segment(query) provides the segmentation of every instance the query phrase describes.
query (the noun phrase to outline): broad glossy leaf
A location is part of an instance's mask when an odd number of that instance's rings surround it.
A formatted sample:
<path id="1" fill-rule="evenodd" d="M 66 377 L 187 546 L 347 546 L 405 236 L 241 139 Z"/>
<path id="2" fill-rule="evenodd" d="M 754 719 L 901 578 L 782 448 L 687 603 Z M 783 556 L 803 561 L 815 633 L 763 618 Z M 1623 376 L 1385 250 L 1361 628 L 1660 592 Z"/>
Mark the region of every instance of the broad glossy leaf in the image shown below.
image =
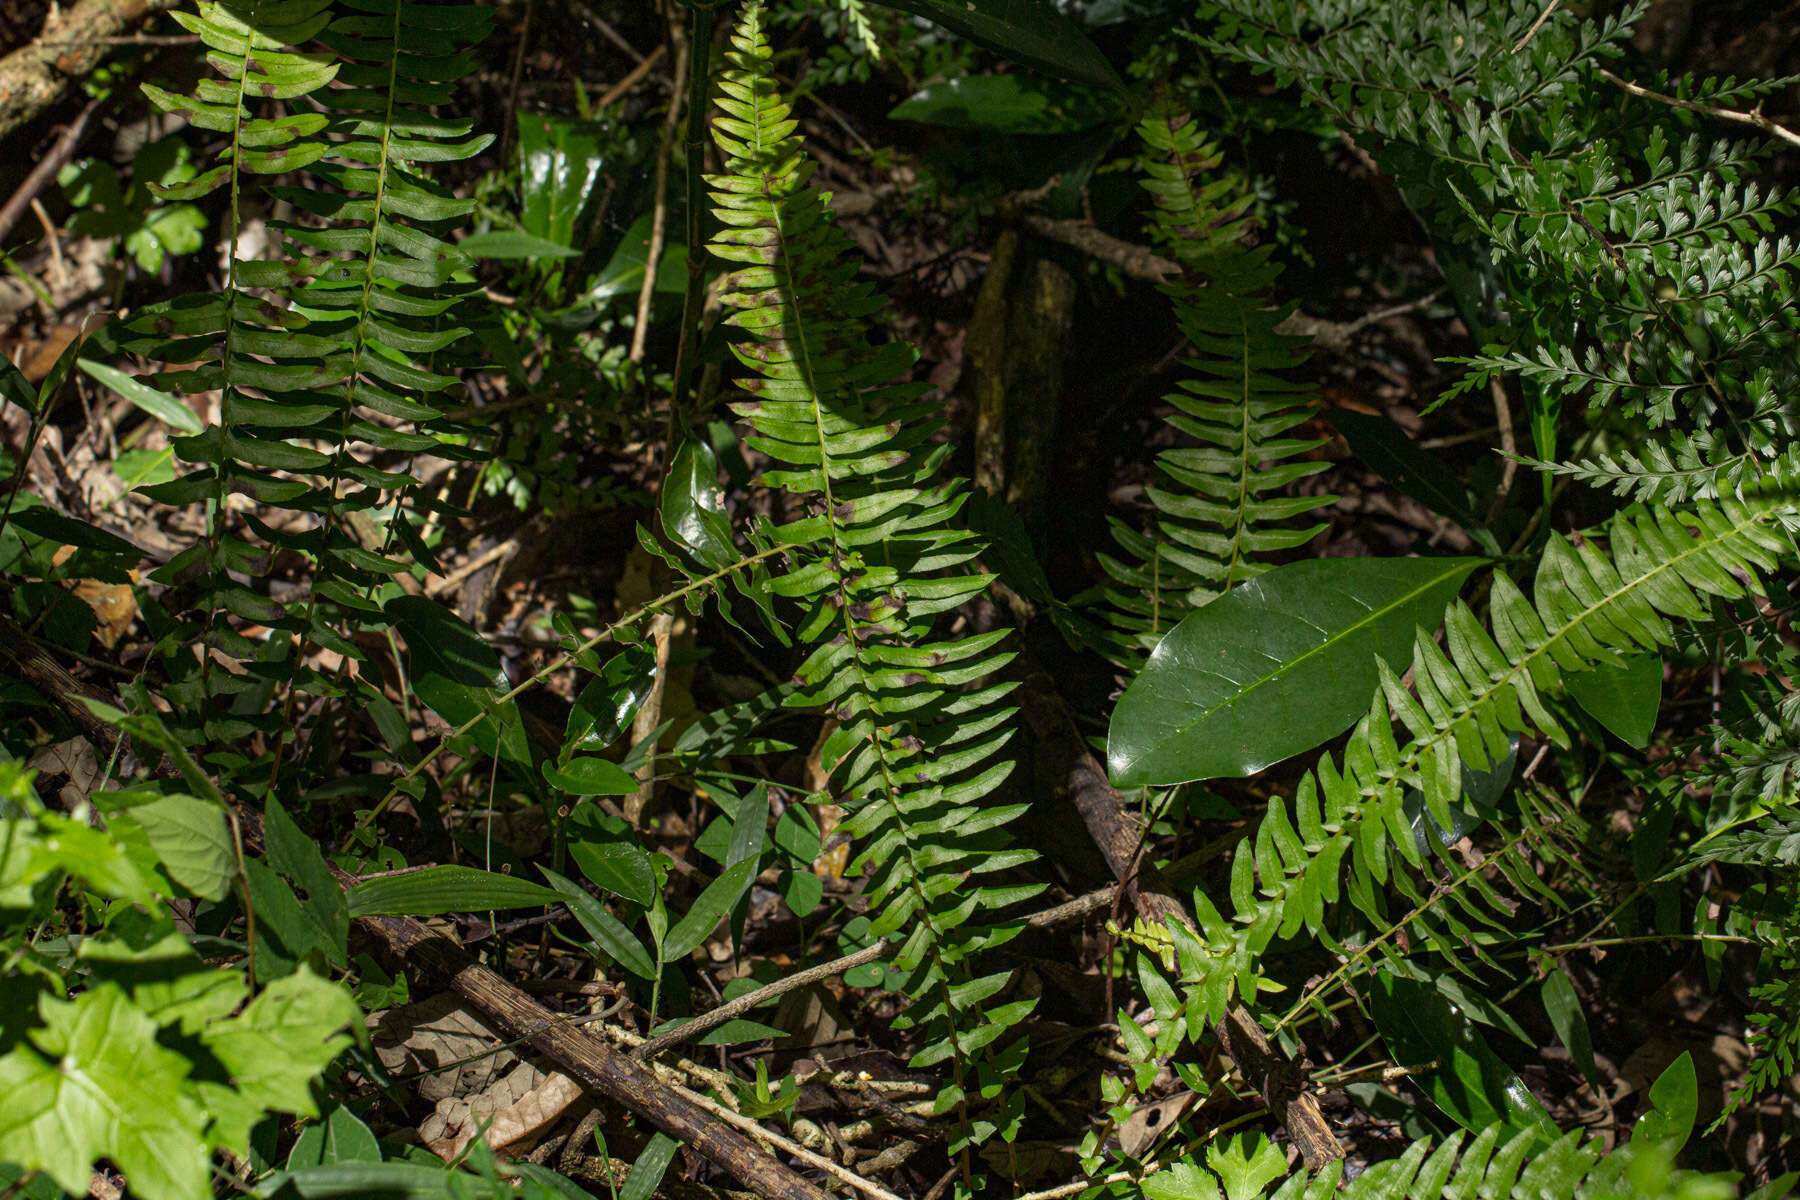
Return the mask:
<path id="1" fill-rule="evenodd" d="M 77 364 L 83 372 L 114 391 L 141 410 L 183 433 L 198 434 L 205 425 L 193 411 L 174 397 L 140 382 L 122 370 L 82 358 Z"/>
<path id="2" fill-rule="evenodd" d="M 16 405 L 27 413 L 36 412 L 37 396 L 26 377 L 10 359 L 0 358 L 0 412 L 8 404 Z"/>
<path id="3" fill-rule="evenodd" d="M 890 118 L 964 130 L 983 130 L 1016 135 L 1052 135 L 1072 133 L 1106 123 L 1120 111 L 1111 94 L 1021 74 L 960 77 L 929 84 L 890 111 Z"/>
<path id="4" fill-rule="evenodd" d="M 665 478 L 659 504 L 662 527 L 666 536 L 704 566 L 716 570 L 729 566 L 739 557 L 731 537 L 731 524 L 724 508 L 724 493 L 718 482 L 718 463 L 712 447 L 702 438 L 689 438 L 676 453 Z"/>
<path id="5" fill-rule="evenodd" d="M 705 888 L 684 917 L 670 931 L 663 945 L 664 962 L 672 962 L 681 959 L 698 947 L 726 916 L 748 889 L 757 871 L 758 858 L 752 857 L 730 866 Z"/>
<path id="6" fill-rule="evenodd" d="M 1055 76 L 1123 91 L 1124 84 L 1110 63 L 1077 26 L 1046 0 L 875 0 L 883 5 L 919 15 L 1020 63 Z"/>
<path id="7" fill-rule="evenodd" d="M 1564 676 L 1570 693 L 1582 707 L 1605 728 L 1636 749 L 1647 749 L 1659 715 L 1663 683 L 1663 662 L 1657 654 L 1639 654 L 1617 659 L 1617 665 L 1604 661 L 1595 670 L 1572 672 Z"/>
<path id="8" fill-rule="evenodd" d="M 1593 1086 L 1598 1088 L 1600 1083 L 1589 1031 L 1581 1001 L 1565 969 L 1559 964 L 1546 973 L 1540 992 L 1547 1014 L 1560 1041 L 1569 1052 L 1576 1067 Z"/>
<path id="9" fill-rule="evenodd" d="M 595 125 L 537 112 L 520 112 L 517 117 L 519 134 L 521 219 L 527 233 L 567 246 L 574 246 L 577 224 L 602 174 L 601 148 Z"/>
<path id="10" fill-rule="evenodd" d="M 586 931 L 604 951 L 622 966 L 642 979 L 653 980 L 658 976 L 657 964 L 638 939 L 596 899 L 574 882 L 541 865 L 539 869 Z"/>
<path id="11" fill-rule="evenodd" d="M 629 831 L 619 833 L 605 827 L 601 812 L 594 805 L 577 805 L 563 824 L 569 852 L 589 881 L 607 891 L 645 907 L 652 903 L 655 893 L 655 878 L 648 854 L 632 840 Z"/>
<path id="12" fill-rule="evenodd" d="M 577 749 L 600 750 L 610 746 L 629 726 L 654 683 L 655 656 L 646 646 L 630 646 L 608 660 L 597 675 L 584 686 L 571 709 L 564 735 L 565 753 Z"/>
<path id="13" fill-rule="evenodd" d="M 1418 626 L 1435 627 L 1463 579 L 1483 561 L 1472 558 L 1314 559 L 1280 567 L 1240 585 L 1189 616 L 1164 637 L 1116 707 L 1109 730 L 1107 754 L 1110 777 L 1119 786 L 1152 786 L 1248 775 L 1334 737 L 1365 712 L 1378 681 L 1377 660 L 1404 661 Z"/>
<path id="14" fill-rule="evenodd" d="M 1546 1145 L 1561 1134 L 1552 1117 L 1512 1070 L 1494 1054 L 1471 1021 L 1433 987 L 1383 971 L 1371 981 L 1369 999 L 1370 1014 L 1395 1060 L 1406 1067 L 1436 1062 L 1436 1066 L 1413 1075 L 1435 1104 L 1466 1129 L 1477 1132 L 1499 1123 L 1512 1133 L 1530 1131 Z"/>
<path id="15" fill-rule="evenodd" d="M 478 912 L 555 904 L 563 899 L 557 892 L 526 880 L 464 866 L 444 865 L 366 880 L 347 889 L 346 900 L 350 916 L 387 915 L 429 915 L 453 912 Z"/>

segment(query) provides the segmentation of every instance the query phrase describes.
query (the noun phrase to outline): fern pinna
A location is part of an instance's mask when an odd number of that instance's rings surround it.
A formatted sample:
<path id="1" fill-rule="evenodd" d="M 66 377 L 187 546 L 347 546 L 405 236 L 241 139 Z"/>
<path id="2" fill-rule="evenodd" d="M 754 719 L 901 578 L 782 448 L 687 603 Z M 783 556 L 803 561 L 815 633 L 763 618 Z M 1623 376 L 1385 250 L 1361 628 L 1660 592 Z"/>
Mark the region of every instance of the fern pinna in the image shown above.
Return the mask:
<path id="1" fill-rule="evenodd" d="M 1304 457 L 1319 441 L 1285 436 L 1307 420 L 1311 383 L 1292 377 L 1305 358 L 1305 340 L 1276 331 L 1288 311 L 1272 306 L 1271 292 L 1282 267 L 1272 257 L 1272 245 L 1246 247 L 1252 197 L 1238 179 L 1216 172 L 1222 158 L 1191 119 L 1152 116 L 1138 126 L 1145 148 L 1143 185 L 1154 198 L 1149 231 L 1158 248 L 1183 267 L 1183 277 L 1163 285 L 1192 353 L 1183 362 L 1192 375 L 1166 396 L 1169 425 L 1197 443 L 1163 451 L 1156 461 L 1162 480 L 1146 492 L 1155 512 L 1150 529 L 1140 532 L 1116 520 L 1111 523 L 1124 557 L 1100 556 L 1112 583 L 1102 589 L 1124 662 L 1136 662 L 1185 614 L 1267 568 L 1258 555 L 1301 546 L 1323 528 L 1291 522 L 1331 502 L 1329 496 L 1285 496 L 1282 491 L 1329 466 Z"/>
<path id="2" fill-rule="evenodd" d="M 473 64 L 462 48 L 483 36 L 489 17 L 479 7 L 345 0 L 334 20 L 326 0 L 225 0 L 176 17 L 203 40 L 222 79 L 203 79 L 189 97 L 145 87 L 156 106 L 227 138 L 219 164 L 172 193 L 186 199 L 229 188 L 230 256 L 222 290 L 150 307 L 127 323 L 119 346 L 165 362 L 201 365 L 149 375 L 144 381 L 161 389 L 221 393 L 219 423 L 173 445 L 194 470 L 146 493 L 168 504 L 207 504 L 206 537 L 162 568 L 156 579 L 183 586 L 202 627 L 175 624 L 160 643 L 172 680 L 162 694 L 197 719 L 195 735 L 217 745 L 260 731 L 282 741 L 290 725 L 266 700 L 287 682 L 289 714 L 295 690 L 329 695 L 344 688 L 303 663 L 308 644 L 360 659 L 352 634 L 383 625 L 381 587 L 406 568 L 405 555 L 432 561 L 403 504 L 418 455 L 467 456 L 466 438 L 445 419 L 442 399 L 456 381 L 441 365 L 444 353 L 466 333 L 454 311 L 469 287 L 452 281 L 468 260 L 445 239 L 473 207 L 428 179 L 420 165 L 468 158 L 492 139 L 470 136 L 470 122 L 433 115 Z M 269 221 L 275 258 L 244 258 L 238 234 L 252 176 L 303 172 L 306 182 L 267 189 L 294 215 Z M 278 552 L 300 553 L 312 570 L 305 604 L 276 605 L 250 585 Z M 267 625 L 279 635 L 261 643 L 228 625 L 227 616 Z M 238 495 L 291 518 L 236 517 Z M 269 98 L 287 102 L 289 116 L 253 116 Z M 208 649 L 196 660 L 185 644 L 197 638 Z M 219 654 L 244 666 L 228 672 L 213 660 Z M 296 50 L 316 39 L 325 51 Z"/>
<path id="3" fill-rule="evenodd" d="M 988 681 L 1012 655 L 997 649 L 1004 632 L 950 640 L 933 635 L 935 618 L 983 591 L 989 579 L 966 569 L 981 545 L 955 522 L 968 492 L 940 475 L 948 447 L 931 443 L 937 422 L 923 384 L 891 382 L 914 358 L 905 344 L 869 345 L 865 320 L 881 307 L 816 187 L 787 105 L 777 94 L 758 4 L 751 3 L 733 36 L 713 127 L 725 169 L 708 179 L 720 228 L 710 250 L 733 267 L 721 285 L 728 324 L 750 335 L 731 347 L 749 373 L 734 409 L 751 427 L 745 443 L 770 460 L 760 479 L 788 495 L 800 514 L 772 534 L 792 547 L 770 590 L 800 605 L 796 639 L 808 648 L 790 704 L 826 708 L 839 725 L 823 752 L 848 815 L 842 827 L 859 841 L 875 937 L 900 941 L 896 959 L 914 1006 L 902 1021 L 929 1031 L 915 1066 L 949 1061 L 954 1080 L 940 1097 L 940 1109 L 965 1103 L 972 1058 L 1028 1013 L 1031 1000 L 981 1007 L 1006 985 L 1007 973 L 970 977 L 968 959 L 1017 930 L 979 925 L 979 915 L 1030 896 L 1037 888 L 1004 886 L 988 877 L 1031 858 L 1029 851 L 1008 848 L 1004 828 L 1024 807 L 983 804 L 1013 767 L 998 755 L 1012 734 L 1006 684 Z"/>

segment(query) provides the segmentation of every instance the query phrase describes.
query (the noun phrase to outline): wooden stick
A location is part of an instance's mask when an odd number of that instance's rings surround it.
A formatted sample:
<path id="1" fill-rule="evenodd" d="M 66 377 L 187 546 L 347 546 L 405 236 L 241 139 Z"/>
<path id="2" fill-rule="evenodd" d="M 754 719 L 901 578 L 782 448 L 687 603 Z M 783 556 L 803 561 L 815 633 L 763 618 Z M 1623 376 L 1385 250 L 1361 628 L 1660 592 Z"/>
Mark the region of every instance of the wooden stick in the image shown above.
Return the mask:
<path id="1" fill-rule="evenodd" d="M 64 129 L 49 152 L 43 156 L 0 211 L 0 241 L 4 239 L 24 212 L 70 159 L 87 131 L 89 122 L 101 102 L 96 98 Z"/>
<path id="2" fill-rule="evenodd" d="M 1751 126 L 1770 136 L 1795 146 L 1800 146 L 1800 134 L 1764 116 L 1759 107 L 1748 112 L 1722 108 L 1657 92 L 1626 80 L 1603 67 L 1597 73 L 1629 94 L 1720 119 Z"/>
<path id="3" fill-rule="evenodd" d="M 104 39 L 112 38 L 156 12 L 172 6 L 175 0 L 81 0 L 63 16 L 47 23 L 40 38 L 0 60 L 0 139 L 35 117 L 60 98 L 71 79 L 87 74 L 100 62 L 107 49 Z"/>

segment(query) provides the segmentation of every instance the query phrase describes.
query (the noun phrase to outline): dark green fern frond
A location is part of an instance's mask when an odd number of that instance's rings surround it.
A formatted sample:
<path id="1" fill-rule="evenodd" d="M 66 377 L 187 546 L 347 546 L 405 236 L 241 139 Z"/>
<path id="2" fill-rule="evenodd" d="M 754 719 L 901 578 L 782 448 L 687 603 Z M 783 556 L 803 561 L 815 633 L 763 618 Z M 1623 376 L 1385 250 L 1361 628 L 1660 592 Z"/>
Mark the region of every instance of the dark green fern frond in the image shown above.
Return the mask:
<path id="1" fill-rule="evenodd" d="M 734 409 L 752 428 L 745 444 L 770 460 L 761 480 L 786 492 L 795 516 L 771 535 L 793 547 L 770 589 L 800 606 L 796 637 L 808 650 L 791 704 L 826 708 L 840 724 L 823 755 L 849 815 L 842 827 L 859 840 L 875 937 L 902 941 L 897 958 L 915 1006 L 908 1017 L 931 1031 L 918 1065 L 950 1060 L 956 1073 L 949 1098 L 960 1100 L 971 1058 L 1029 1010 L 1030 1001 L 980 1009 L 1006 983 L 1006 975 L 968 979 L 967 956 L 1005 935 L 979 925 L 981 915 L 1031 892 L 990 881 L 993 874 L 1032 857 L 1006 847 L 1003 828 L 1021 809 L 983 804 L 1012 767 L 999 756 L 1011 733 L 1006 685 L 987 682 L 1011 656 L 997 649 L 1002 633 L 948 640 L 933 631 L 937 616 L 982 592 L 988 578 L 964 571 L 980 545 L 955 522 L 968 493 L 939 473 L 947 447 L 931 445 L 937 422 L 923 385 L 890 382 L 913 362 L 912 350 L 898 343 L 870 346 L 866 321 L 882 304 L 858 271 L 849 240 L 835 227 L 774 81 L 758 5 L 750 4 L 733 38 L 713 129 L 726 171 L 708 178 L 721 228 L 710 249 L 733 267 L 722 285 L 728 323 L 751 335 L 732 349 L 749 373 Z"/>
<path id="2" fill-rule="evenodd" d="M 321 646 L 347 658 L 360 657 L 351 634 L 382 622 L 379 590 L 415 555 L 431 561 L 401 504 L 417 455 L 468 456 L 464 438 L 444 421 L 442 399 L 456 381 L 437 364 L 464 332 L 453 311 L 468 288 L 451 282 L 466 260 L 447 239 L 471 207 L 429 180 L 420 165 L 470 157 L 489 139 L 469 137 L 469 124 L 431 115 L 474 64 L 461 50 L 487 30 L 486 10 L 469 6 L 350 0 L 354 14 L 327 23 L 326 0 L 226 0 L 180 18 L 206 42 L 221 80 L 202 80 L 191 98 L 147 88 L 156 105 L 229 137 L 220 164 L 177 192 L 184 197 L 228 187 L 233 248 L 223 290 L 151 307 L 128 322 L 119 345 L 153 359 L 200 366 L 148 376 L 144 382 L 165 390 L 221 392 L 220 423 L 173 446 L 192 471 L 146 493 L 170 505 L 207 502 L 207 537 L 163 568 L 159 580 L 184 586 L 203 627 L 172 627 L 161 645 L 173 681 L 164 693 L 200 720 L 195 734 L 209 741 L 232 741 L 258 728 L 282 738 L 288 726 L 265 700 L 282 681 L 315 691 L 333 686 L 301 668 L 302 645 Z M 306 170 L 307 184 L 268 189 L 298 212 L 299 220 L 270 222 L 280 260 L 241 258 L 235 237 L 250 176 Z M 275 551 L 298 552 L 311 566 L 311 590 L 304 606 L 273 605 L 253 584 Z M 245 636 L 226 620 L 233 616 L 277 631 L 266 643 Z M 251 116 L 269 97 L 287 102 L 292 114 L 277 119 Z M 266 516 L 235 516 L 229 497 L 250 496 Z M 242 673 L 217 669 L 216 653 L 247 665 Z M 283 50 L 317 39 L 326 52 Z M 211 649 L 196 661 L 186 646 L 195 640 Z"/>
<path id="3" fill-rule="evenodd" d="M 1125 662 L 1135 662 L 1187 613 L 1267 568 L 1261 555 L 1297 547 L 1317 535 L 1322 525 L 1296 526 L 1292 522 L 1331 502 L 1332 497 L 1284 495 L 1294 483 L 1327 467 L 1304 457 L 1319 441 L 1286 436 L 1309 418 L 1310 385 L 1293 377 L 1305 357 L 1305 340 L 1276 331 L 1288 310 L 1274 307 L 1271 294 L 1280 270 L 1269 245 L 1246 248 L 1252 197 L 1236 179 L 1204 176 L 1221 162 L 1192 121 L 1151 117 L 1138 128 L 1146 148 L 1144 185 L 1155 199 L 1150 225 L 1152 241 L 1184 267 L 1184 277 L 1164 286 L 1193 354 L 1183 363 L 1192 374 L 1164 399 L 1175 409 L 1166 420 L 1194 443 L 1163 452 L 1157 459 L 1159 482 L 1146 493 L 1155 511 L 1150 528 L 1140 533 L 1115 520 L 1113 528 L 1124 557 L 1101 556 L 1113 584 L 1103 589 Z"/>

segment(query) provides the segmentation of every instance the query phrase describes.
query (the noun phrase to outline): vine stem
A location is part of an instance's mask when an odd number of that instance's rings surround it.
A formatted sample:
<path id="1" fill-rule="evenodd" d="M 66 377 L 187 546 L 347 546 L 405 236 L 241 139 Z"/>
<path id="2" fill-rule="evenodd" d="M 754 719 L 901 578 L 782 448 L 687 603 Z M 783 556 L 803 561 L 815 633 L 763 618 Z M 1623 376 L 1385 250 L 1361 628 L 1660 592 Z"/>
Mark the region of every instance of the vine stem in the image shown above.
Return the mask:
<path id="1" fill-rule="evenodd" d="M 347 850 L 358 835 L 385 811 L 399 793 L 403 785 L 418 775 L 435 760 L 455 741 L 489 718 L 494 710 L 544 682 L 552 674 L 572 664 L 576 658 L 651 615 L 660 612 L 673 602 L 704 589 L 747 567 L 790 549 L 790 544 L 780 543 L 745 557 L 708 575 L 693 579 L 683 586 L 661 595 L 562 654 L 493 701 L 478 714 L 446 733 L 432 750 L 396 779 L 378 803 L 360 817 L 340 847 L 340 852 Z"/>

